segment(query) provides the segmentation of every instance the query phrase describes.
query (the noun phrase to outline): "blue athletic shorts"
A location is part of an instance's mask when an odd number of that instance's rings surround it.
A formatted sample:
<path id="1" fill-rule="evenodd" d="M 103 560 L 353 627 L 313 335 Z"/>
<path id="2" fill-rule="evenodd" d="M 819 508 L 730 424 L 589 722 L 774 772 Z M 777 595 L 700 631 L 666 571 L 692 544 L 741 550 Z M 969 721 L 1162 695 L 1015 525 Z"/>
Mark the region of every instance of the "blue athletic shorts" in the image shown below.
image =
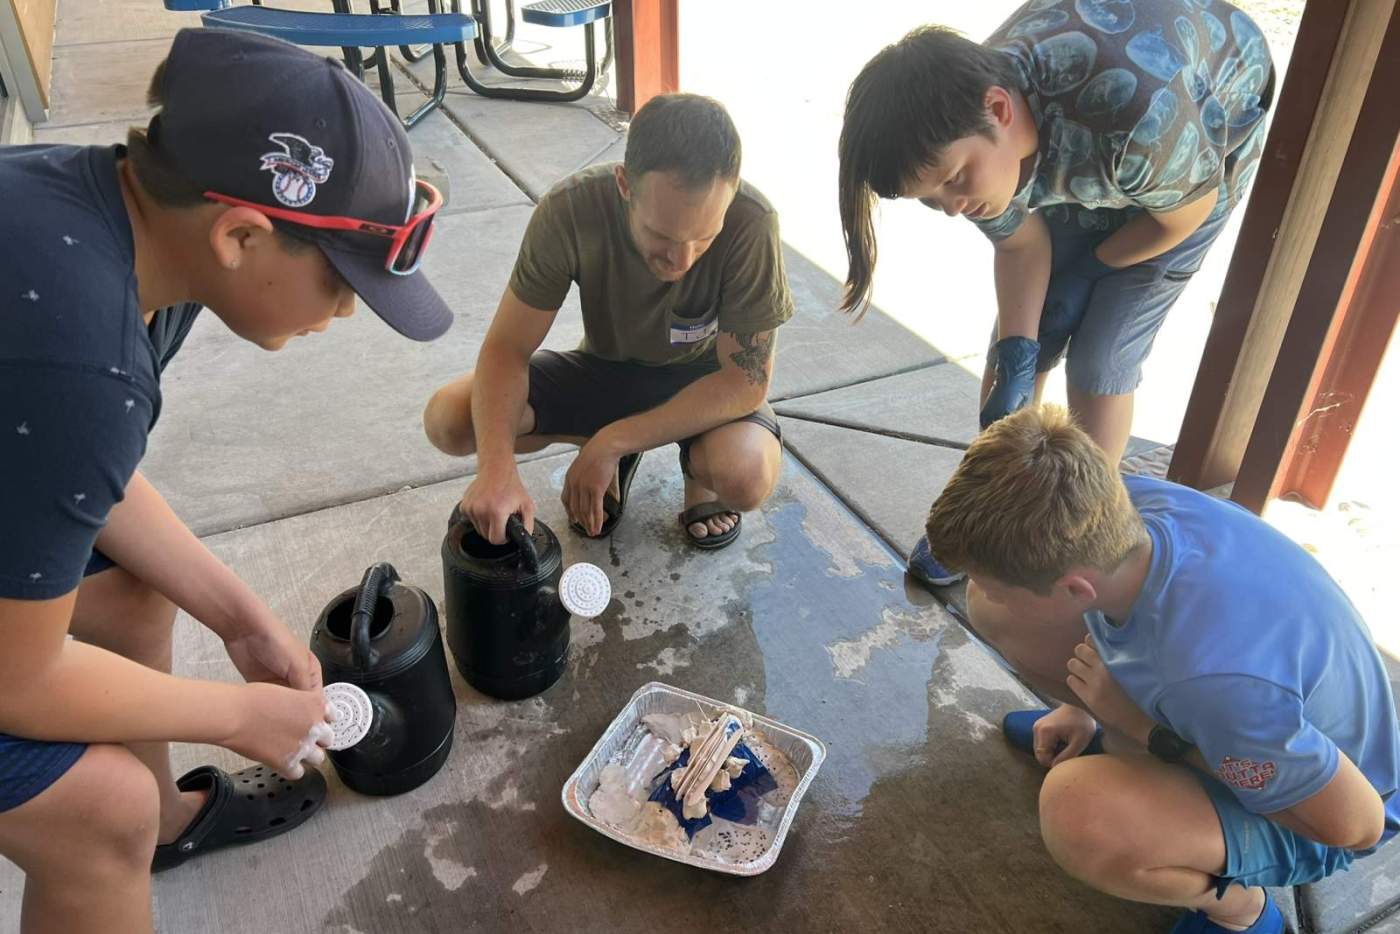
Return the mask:
<path id="1" fill-rule="evenodd" d="M 1217 897 L 1222 897 L 1230 884 L 1237 883 L 1244 886 L 1288 887 L 1316 882 L 1349 867 L 1357 855 L 1349 850 L 1323 845 L 1293 832 L 1261 815 L 1248 811 L 1225 784 L 1193 769 L 1215 808 L 1223 830 L 1227 851 L 1225 872 L 1217 877 Z"/>
<path id="2" fill-rule="evenodd" d="M 85 752 L 87 745 L 78 743 L 35 741 L 0 733 L 0 813 L 23 804 L 40 794 L 65 774 Z"/>
<path id="3" fill-rule="evenodd" d="M 1067 357 L 1067 382 L 1077 390 L 1096 395 L 1117 395 L 1135 391 L 1141 380 L 1141 371 L 1167 313 L 1185 289 L 1227 222 L 1242 193 L 1234 203 L 1222 197 L 1200 227 L 1176 247 L 1145 262 L 1113 272 L 1096 283 L 1084 317 L 1067 342 L 1042 342 L 1036 372 L 1049 372 Z M 1052 280 L 1056 271 L 1094 247 L 1142 212 L 1140 208 L 1087 208 L 1069 203 L 1040 208 L 1050 234 L 1052 249 Z M 1265 128 L 1261 121 L 1252 138 L 1231 155 L 1231 160 L 1252 158 L 1263 147 Z M 997 328 L 993 326 L 990 347 L 997 342 Z"/>

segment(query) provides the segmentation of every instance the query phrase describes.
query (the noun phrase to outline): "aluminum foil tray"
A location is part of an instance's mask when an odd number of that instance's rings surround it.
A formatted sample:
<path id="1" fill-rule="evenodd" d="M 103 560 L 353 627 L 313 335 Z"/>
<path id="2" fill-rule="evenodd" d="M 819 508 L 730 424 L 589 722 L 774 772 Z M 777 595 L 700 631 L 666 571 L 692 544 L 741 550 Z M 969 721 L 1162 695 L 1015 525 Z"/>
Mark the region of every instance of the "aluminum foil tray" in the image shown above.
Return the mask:
<path id="1" fill-rule="evenodd" d="M 641 721 L 648 714 L 683 714 L 699 710 L 711 718 L 726 710 L 742 709 L 655 681 L 639 688 L 563 786 L 562 799 L 567 812 L 600 833 L 631 847 L 675 861 L 723 873 L 746 876 L 761 874 L 774 864 L 803 797 L 825 757 L 825 745 L 815 737 L 747 710 L 760 737 L 790 761 L 797 776 L 796 784 L 786 800 L 760 814 L 754 827 L 759 847 L 737 848 L 740 858 L 727 859 L 713 852 L 684 852 L 637 839 L 595 817 L 589 810 L 589 800 L 597 789 L 604 766 L 617 761 L 634 781 L 642 782 L 659 772 L 658 744 Z"/>

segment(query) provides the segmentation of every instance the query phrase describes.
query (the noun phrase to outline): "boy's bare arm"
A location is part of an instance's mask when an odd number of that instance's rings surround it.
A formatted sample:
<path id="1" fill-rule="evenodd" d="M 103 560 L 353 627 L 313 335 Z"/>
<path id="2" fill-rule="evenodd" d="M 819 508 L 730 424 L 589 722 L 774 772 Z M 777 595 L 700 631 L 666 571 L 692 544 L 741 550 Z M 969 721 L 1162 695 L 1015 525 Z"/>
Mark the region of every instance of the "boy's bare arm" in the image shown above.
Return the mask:
<path id="1" fill-rule="evenodd" d="M 289 759 L 315 723 L 324 721 L 326 710 L 321 691 L 298 691 L 270 684 L 239 685 L 178 678 L 146 667 L 101 648 L 65 638 L 76 599 L 77 589 L 62 597 L 44 601 L 0 599 L 0 632 L 5 632 L 6 650 L 0 654 L 0 731 L 36 740 L 121 743 L 148 741 L 179 741 L 220 745 L 286 773 Z"/>
<path id="2" fill-rule="evenodd" d="M 1379 795 L 1357 766 L 1343 753 L 1339 752 L 1339 766 L 1333 778 L 1322 790 L 1289 809 L 1267 815 L 1272 820 L 1301 835 L 1326 845 L 1351 849 L 1364 849 L 1376 845 L 1384 829 L 1384 804 Z"/>
<path id="3" fill-rule="evenodd" d="M 1105 239 L 1096 249 L 1096 255 L 1106 265 L 1118 268 L 1134 265 L 1159 256 L 1180 244 L 1199 228 L 1216 205 L 1218 194 L 1214 191 L 1176 210 L 1165 212 L 1143 212 Z"/>
<path id="4" fill-rule="evenodd" d="M 1331 781 L 1320 791 L 1289 809 L 1265 814 L 1269 819 L 1302 836 L 1324 845 L 1348 849 L 1364 849 L 1375 845 L 1384 830 L 1384 804 L 1374 788 L 1355 764 L 1339 750 L 1339 767 Z M 1198 748 L 1192 747 L 1184 761 L 1206 775 L 1216 776 Z"/>
<path id="5" fill-rule="evenodd" d="M 1038 212 L 1032 212 L 1012 235 L 994 244 L 994 278 L 998 310 L 998 338 L 1023 337 L 1036 341 L 1051 270 L 1051 241 L 1045 222 Z"/>
<path id="6" fill-rule="evenodd" d="M 232 650 L 241 672 L 250 680 L 273 680 L 307 690 L 321 687 L 319 665 L 311 653 L 259 597 L 188 529 L 149 481 L 138 470 L 129 482 L 123 499 L 112 511 L 96 542 L 100 550 L 122 568 L 149 585 L 219 635 Z M 256 658 L 240 657 L 234 645 L 249 645 Z"/>

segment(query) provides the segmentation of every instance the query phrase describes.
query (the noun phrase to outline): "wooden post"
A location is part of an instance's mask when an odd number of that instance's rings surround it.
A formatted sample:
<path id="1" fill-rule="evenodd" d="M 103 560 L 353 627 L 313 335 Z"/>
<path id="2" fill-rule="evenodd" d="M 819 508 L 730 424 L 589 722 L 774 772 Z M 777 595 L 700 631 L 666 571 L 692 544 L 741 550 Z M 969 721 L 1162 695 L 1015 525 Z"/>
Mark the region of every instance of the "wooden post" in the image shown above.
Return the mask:
<path id="1" fill-rule="evenodd" d="M 1299 493 L 1317 508 L 1323 504 L 1346 444 L 1344 425 L 1353 423 L 1372 381 L 1396 319 L 1400 285 L 1395 278 L 1400 250 L 1396 245 L 1400 195 L 1395 188 L 1400 158 L 1400 18 L 1391 0 L 1359 26 L 1369 41 L 1354 54 L 1370 54 L 1375 69 L 1366 76 L 1360 121 L 1351 134 L 1338 180 L 1332 193 L 1243 459 L 1231 498 L 1258 512 L 1269 499 L 1284 492 Z M 1311 489 L 1302 483 L 1315 456 L 1320 456 Z"/>
<path id="2" fill-rule="evenodd" d="M 1270 495 L 1293 497 L 1320 509 L 1328 500 L 1356 425 L 1394 333 L 1400 313 L 1400 178 L 1400 146 L 1396 149 L 1385 184 L 1390 189 L 1364 261 L 1360 262 L 1356 285 L 1334 328 L 1335 334 L 1324 353 L 1325 368 L 1311 393 L 1278 479 Z M 1244 481 L 1250 464 L 1247 458 L 1240 478 Z"/>
<path id="3" fill-rule="evenodd" d="M 679 90 L 678 0 L 614 0 L 613 8 L 618 108 L 624 112 L 634 113 L 654 96 Z"/>
<path id="4" fill-rule="evenodd" d="M 1331 165 L 1322 165 L 1319 135 L 1314 128 L 1325 115 L 1319 108 L 1334 73 L 1343 69 L 1344 31 L 1356 7 L 1374 5 L 1374 0 L 1307 0 L 1288 69 L 1278 94 L 1263 155 L 1196 377 L 1168 475 L 1170 479 L 1205 490 L 1235 480 L 1284 331 L 1341 155 L 1340 151 L 1331 153 Z M 1306 199 L 1297 194 L 1312 178 L 1315 192 Z M 1346 125 L 1344 139 L 1350 136 L 1351 124 Z"/>

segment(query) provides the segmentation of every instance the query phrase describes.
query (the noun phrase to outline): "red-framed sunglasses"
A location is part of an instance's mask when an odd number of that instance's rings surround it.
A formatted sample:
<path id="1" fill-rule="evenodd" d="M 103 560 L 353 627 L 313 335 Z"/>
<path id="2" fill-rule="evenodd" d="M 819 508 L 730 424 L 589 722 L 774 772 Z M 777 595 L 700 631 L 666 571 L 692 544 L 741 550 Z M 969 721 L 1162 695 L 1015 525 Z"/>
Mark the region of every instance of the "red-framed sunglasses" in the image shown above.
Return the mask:
<path id="1" fill-rule="evenodd" d="M 435 187 L 426 181 L 417 179 L 413 213 L 404 225 L 390 225 L 348 217 L 311 214 L 244 200 L 212 191 L 204 191 L 204 197 L 219 203 L 252 208 L 269 217 L 317 229 L 347 231 L 391 238 L 384 269 L 395 275 L 411 275 L 417 271 L 432 235 L 435 215 L 443 203 L 443 197 Z"/>

